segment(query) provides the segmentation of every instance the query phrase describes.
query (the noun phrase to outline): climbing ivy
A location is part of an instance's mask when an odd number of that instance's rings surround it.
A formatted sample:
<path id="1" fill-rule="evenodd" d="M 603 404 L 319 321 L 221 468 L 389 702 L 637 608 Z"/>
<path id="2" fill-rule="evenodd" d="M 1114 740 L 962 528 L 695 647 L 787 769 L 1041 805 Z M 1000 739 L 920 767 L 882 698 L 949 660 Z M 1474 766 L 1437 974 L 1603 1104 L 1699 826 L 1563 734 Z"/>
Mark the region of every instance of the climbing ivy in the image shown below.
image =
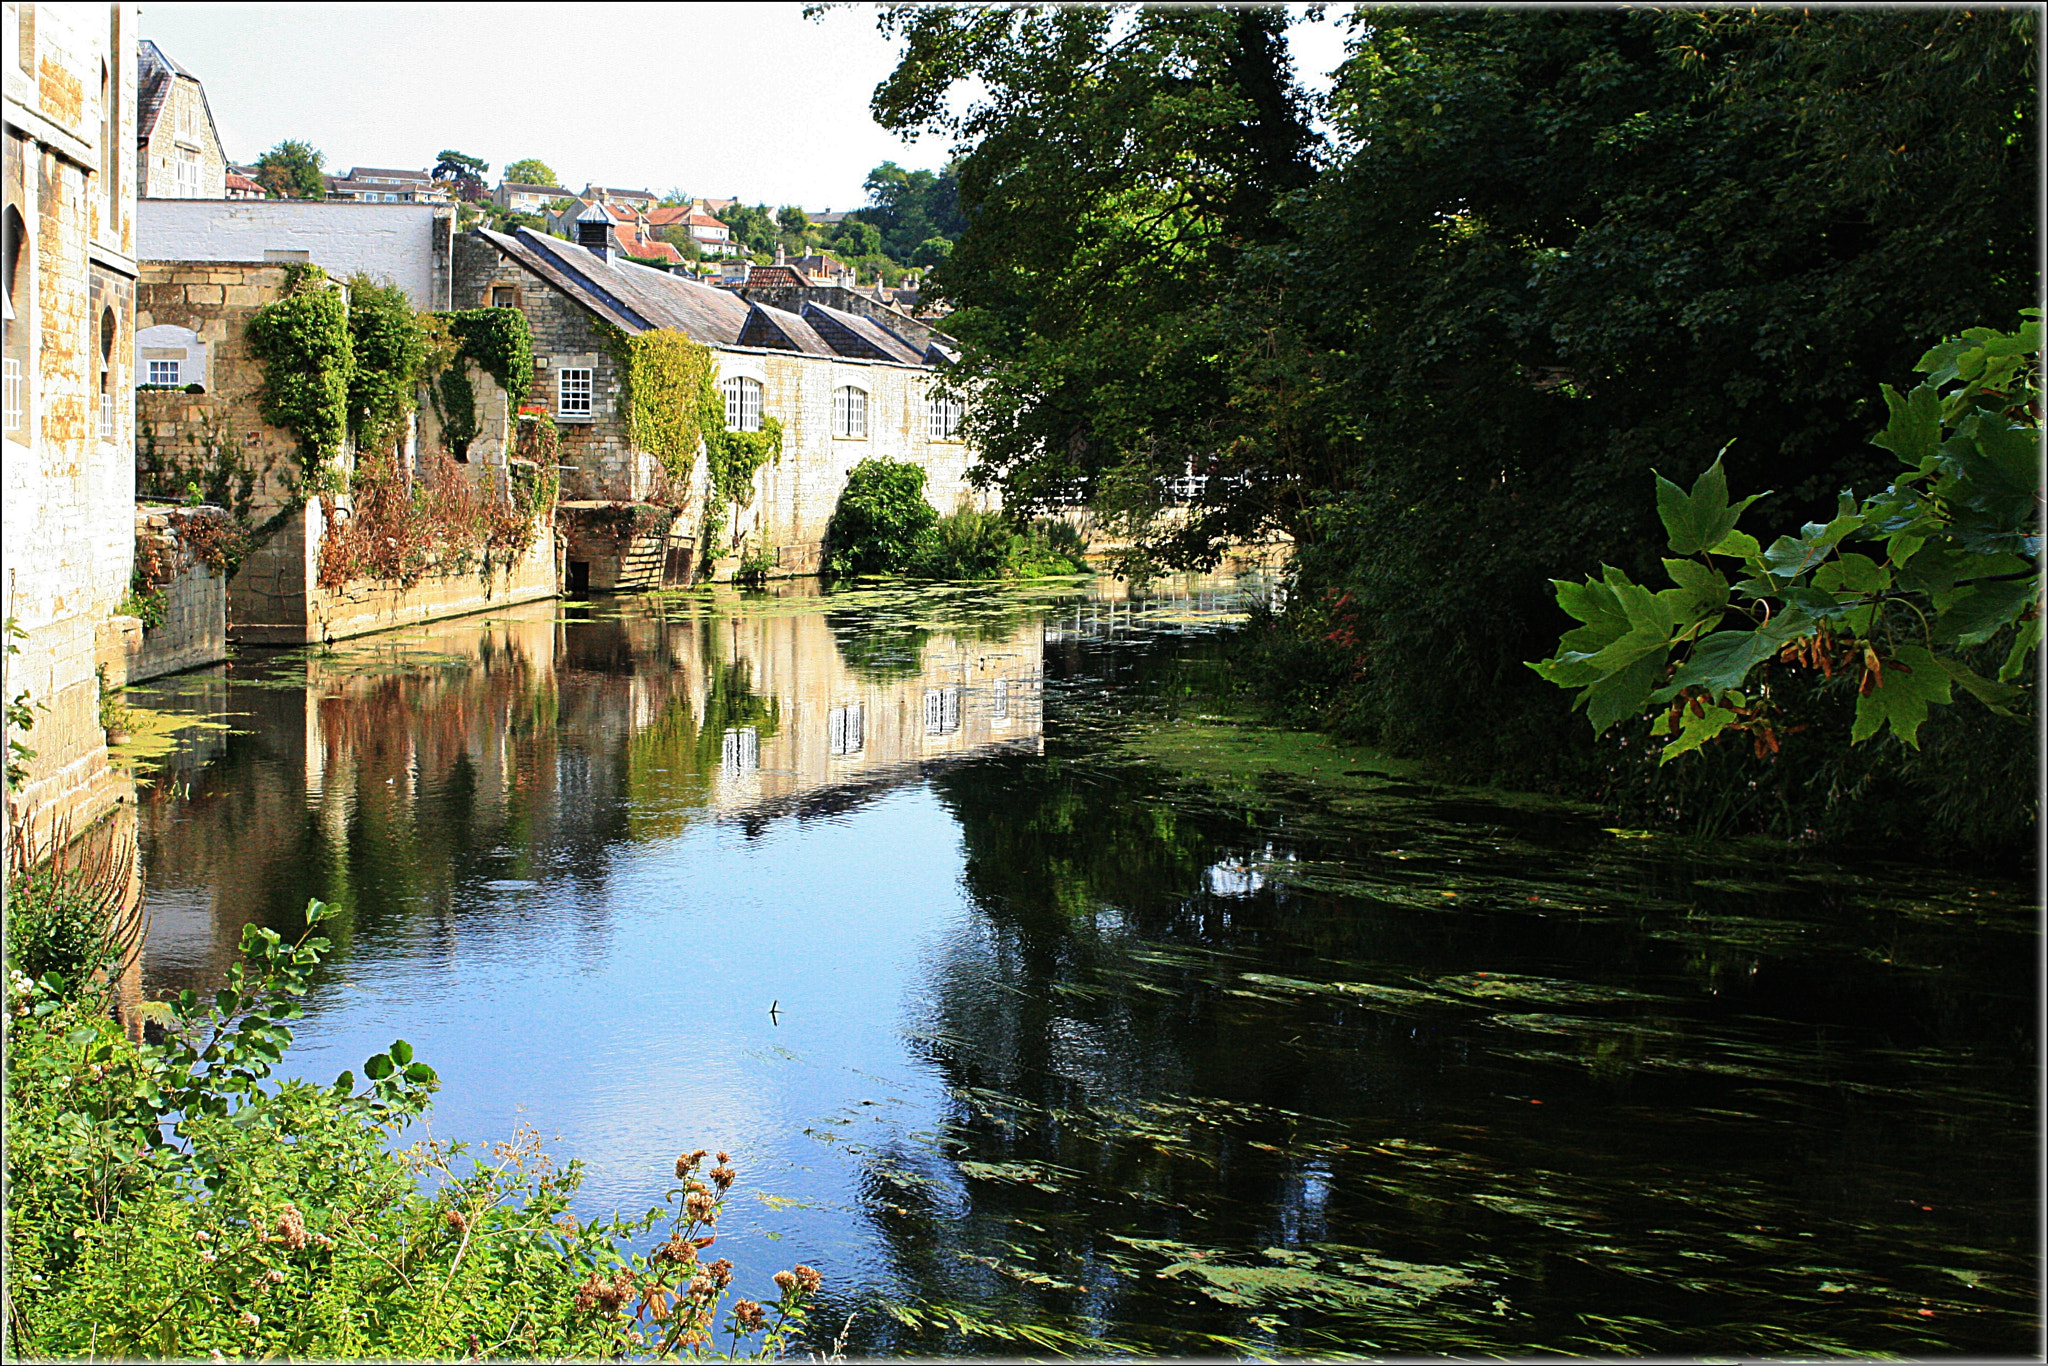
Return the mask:
<path id="1" fill-rule="evenodd" d="M 254 312 L 246 328 L 251 351 L 265 368 L 259 408 L 264 420 L 295 434 L 307 488 L 327 488 L 336 482 L 331 463 L 339 453 L 348 430 L 350 382 L 354 367 L 348 307 L 343 293 L 317 265 L 303 264 L 288 270 L 284 296 Z"/>
<path id="2" fill-rule="evenodd" d="M 774 417 L 764 417 L 762 430 L 758 432 L 725 431 L 722 426 L 706 434 L 705 441 L 711 488 L 717 501 L 748 505 L 752 502 L 754 474 L 767 462 L 780 459 L 783 443 L 783 425 Z"/>
<path id="3" fill-rule="evenodd" d="M 427 332 L 404 290 L 359 272 L 348 280 L 348 320 L 354 363 L 348 387 L 349 421 L 359 451 L 387 452 L 394 447 L 415 404 L 418 380 L 428 360 Z"/>
<path id="4" fill-rule="evenodd" d="M 515 308 L 477 308 L 444 314 L 449 330 L 460 345 L 461 353 L 473 360 L 505 389 L 515 407 L 525 400 L 533 385 L 534 365 L 530 328 L 523 312 Z"/>
<path id="5" fill-rule="evenodd" d="M 656 329 L 629 336 L 614 327 L 607 334 L 611 350 L 623 373 L 629 437 L 635 448 L 656 455 L 676 485 L 687 485 L 700 445 L 724 428 L 724 406 L 715 383 L 716 361 L 711 349 L 674 330 Z"/>
<path id="6" fill-rule="evenodd" d="M 469 359 L 458 353 L 428 386 L 428 393 L 441 424 L 441 438 L 444 446 L 459 460 L 466 460 L 469 446 L 481 428 L 475 412 L 474 389 L 468 374 Z"/>

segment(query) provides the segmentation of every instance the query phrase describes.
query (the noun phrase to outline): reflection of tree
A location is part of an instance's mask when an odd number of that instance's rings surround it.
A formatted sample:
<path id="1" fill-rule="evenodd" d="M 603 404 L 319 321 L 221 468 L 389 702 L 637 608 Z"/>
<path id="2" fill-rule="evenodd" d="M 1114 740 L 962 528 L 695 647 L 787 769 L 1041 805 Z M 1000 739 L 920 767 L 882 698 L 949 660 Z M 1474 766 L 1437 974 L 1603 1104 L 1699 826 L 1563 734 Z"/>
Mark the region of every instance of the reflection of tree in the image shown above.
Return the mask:
<path id="1" fill-rule="evenodd" d="M 829 610 L 824 614 L 845 667 L 864 678 L 880 684 L 918 676 L 923 670 L 923 649 L 931 633 L 915 622 L 887 612 L 848 610 Z"/>
<path id="2" fill-rule="evenodd" d="M 754 693 L 751 663 L 743 657 L 721 662 L 714 656 L 716 631 L 704 630 L 707 686 L 701 722 L 686 696 L 673 696 L 649 727 L 633 735 L 629 743 L 627 790 L 632 838 L 643 841 L 675 834 L 707 805 L 722 758 L 724 734 L 729 729 L 753 728 L 763 742 L 778 733 L 782 706 L 778 698 Z"/>

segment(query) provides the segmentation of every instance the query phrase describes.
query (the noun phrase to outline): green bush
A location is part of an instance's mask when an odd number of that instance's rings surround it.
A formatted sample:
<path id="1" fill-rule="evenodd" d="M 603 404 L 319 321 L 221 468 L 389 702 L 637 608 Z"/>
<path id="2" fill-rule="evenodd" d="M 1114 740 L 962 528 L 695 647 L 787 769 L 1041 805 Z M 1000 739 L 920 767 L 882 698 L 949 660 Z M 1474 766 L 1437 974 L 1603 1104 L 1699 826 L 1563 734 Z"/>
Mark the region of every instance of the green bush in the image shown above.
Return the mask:
<path id="1" fill-rule="evenodd" d="M 915 559 L 940 518 L 924 497 L 926 474 L 922 468 L 905 462 L 873 458 L 855 465 L 825 531 L 825 572 L 832 578 L 900 572 Z"/>
<path id="2" fill-rule="evenodd" d="M 1018 579 L 1079 572 L 1086 570 L 1083 540 L 1071 525 L 1057 520 L 1040 520 L 1018 525 L 1001 513 L 964 509 L 940 519 L 905 569 L 914 577 L 956 580 Z"/>
<path id="3" fill-rule="evenodd" d="M 401 1040 L 364 1063 L 365 1091 L 346 1072 L 330 1087 L 270 1078 L 290 1044 L 300 996 L 328 943 L 313 936 L 328 909 L 314 901 L 297 943 L 252 924 L 224 989 L 206 999 L 189 990 L 145 1010 L 163 1042 L 132 1043 L 99 1004 L 54 976 L 9 978 L 5 1106 L 9 1296 L 6 1357 L 588 1358 L 698 1356 L 718 1328 L 762 1358 L 780 1354 L 801 1324 L 818 1275 L 804 1266 L 778 1274 L 779 1303 L 736 1302 L 717 1324 L 733 1268 L 726 1259 L 700 1265 L 736 1175 L 725 1156 L 701 1174 L 702 1149 L 677 1158 L 664 1206 L 637 1218 L 580 1224 L 568 1212 L 581 1164 L 556 1167 L 529 1129 L 479 1155 L 456 1143 L 422 1140 L 396 1153 L 387 1145 L 424 1111 L 437 1077 Z M 622 1244 L 667 1223 L 668 1239 L 646 1255 L 626 1253 Z"/>
<path id="4" fill-rule="evenodd" d="M 293 432 L 299 443 L 299 457 L 309 482 L 321 487 L 324 467 L 339 454 L 348 429 L 350 380 L 354 366 L 347 304 L 342 293 L 317 266 L 303 266 L 292 273 L 285 296 L 255 311 L 246 328 L 251 351 L 265 367 L 259 407 L 264 421 Z"/>

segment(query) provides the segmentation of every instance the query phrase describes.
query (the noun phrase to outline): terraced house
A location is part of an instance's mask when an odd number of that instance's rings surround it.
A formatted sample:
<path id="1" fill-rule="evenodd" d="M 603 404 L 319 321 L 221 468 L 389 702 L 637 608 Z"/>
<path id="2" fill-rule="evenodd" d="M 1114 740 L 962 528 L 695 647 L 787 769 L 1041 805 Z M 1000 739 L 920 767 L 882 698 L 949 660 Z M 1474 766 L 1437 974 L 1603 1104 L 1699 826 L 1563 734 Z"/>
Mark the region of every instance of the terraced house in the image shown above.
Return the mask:
<path id="1" fill-rule="evenodd" d="M 772 417 L 783 427 L 782 454 L 755 473 L 751 500 L 721 511 L 723 544 L 687 547 L 698 555 L 770 557 L 781 574 L 813 574 L 819 567 L 824 531 L 853 465 L 875 456 L 910 462 L 926 470 L 928 500 L 943 513 L 986 500 L 965 478 L 975 456 L 962 439 L 959 402 L 939 392 L 939 371 L 951 354 L 948 342 L 927 325 L 866 301 L 860 313 L 782 292 L 771 302 L 621 259 L 611 243 L 609 222 L 591 222 L 581 245 L 523 230 L 511 235 L 479 229 L 456 239 L 453 291 L 455 307 L 503 306 L 523 309 L 533 333 L 537 376 L 533 400 L 547 405 L 562 431 L 563 494 L 572 527 L 576 504 L 645 503 L 676 509 L 671 537 L 694 541 L 708 492 L 702 461 L 685 487 L 676 487 L 656 457 L 635 447 L 608 328 L 629 335 L 669 328 L 713 349 L 729 429 L 756 432 Z M 571 535 L 565 570 L 570 587 L 638 587 L 624 551 L 608 551 Z"/>

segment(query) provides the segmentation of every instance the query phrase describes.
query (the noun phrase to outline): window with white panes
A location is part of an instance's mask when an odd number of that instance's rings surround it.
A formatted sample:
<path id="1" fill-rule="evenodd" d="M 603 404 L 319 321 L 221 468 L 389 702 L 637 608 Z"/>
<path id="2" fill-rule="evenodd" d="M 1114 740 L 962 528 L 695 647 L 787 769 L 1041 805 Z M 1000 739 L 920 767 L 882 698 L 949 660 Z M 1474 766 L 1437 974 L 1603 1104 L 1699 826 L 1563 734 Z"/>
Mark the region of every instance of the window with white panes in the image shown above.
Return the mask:
<path id="1" fill-rule="evenodd" d="M 0 398 L 0 408 L 4 408 L 4 428 L 9 431 L 16 431 L 23 427 L 25 412 L 23 372 L 21 362 L 11 356 L 4 359 L 4 385 L 0 385 L 0 394 L 4 394 L 4 398 Z"/>
<path id="2" fill-rule="evenodd" d="M 962 406 L 960 400 L 934 395 L 928 398 L 927 406 L 928 418 L 928 435 L 931 440 L 953 441 L 958 440 L 962 414 Z"/>
<path id="3" fill-rule="evenodd" d="M 178 148 L 176 160 L 176 198 L 200 198 L 200 158 L 197 152 L 184 148 Z"/>
<path id="4" fill-rule="evenodd" d="M 592 414 L 593 372 L 590 368 L 565 367 L 557 371 L 558 400 L 557 417 L 588 420 Z"/>
<path id="5" fill-rule="evenodd" d="M 745 377 L 733 377 L 722 382 L 727 430 L 743 432 L 757 432 L 762 430 L 762 411 L 763 387 L 759 381 Z"/>
<path id="6" fill-rule="evenodd" d="M 1005 679 L 994 680 L 992 691 L 992 719 L 1002 724 L 1009 719 L 1009 682 Z"/>
<path id="7" fill-rule="evenodd" d="M 154 385 L 176 385 L 180 383 L 180 362 L 176 360 L 153 360 L 147 362 L 147 383 Z"/>
<path id="8" fill-rule="evenodd" d="M 842 386 L 834 390 L 833 435 L 840 438 L 866 439 L 867 434 L 867 395 L 865 391 L 851 386 Z"/>
<path id="9" fill-rule="evenodd" d="M 924 690 L 924 730 L 927 735 L 943 735 L 957 732 L 960 724 L 960 690 L 957 686 Z"/>
<path id="10" fill-rule="evenodd" d="M 722 757 L 722 768 L 729 773 L 756 771 L 759 767 L 758 744 L 758 730 L 753 727 L 726 729 L 723 734 Z"/>
<path id="11" fill-rule="evenodd" d="M 835 757 L 860 753 L 864 746 L 862 704 L 855 703 L 830 709 L 828 717 L 829 752 Z"/>

